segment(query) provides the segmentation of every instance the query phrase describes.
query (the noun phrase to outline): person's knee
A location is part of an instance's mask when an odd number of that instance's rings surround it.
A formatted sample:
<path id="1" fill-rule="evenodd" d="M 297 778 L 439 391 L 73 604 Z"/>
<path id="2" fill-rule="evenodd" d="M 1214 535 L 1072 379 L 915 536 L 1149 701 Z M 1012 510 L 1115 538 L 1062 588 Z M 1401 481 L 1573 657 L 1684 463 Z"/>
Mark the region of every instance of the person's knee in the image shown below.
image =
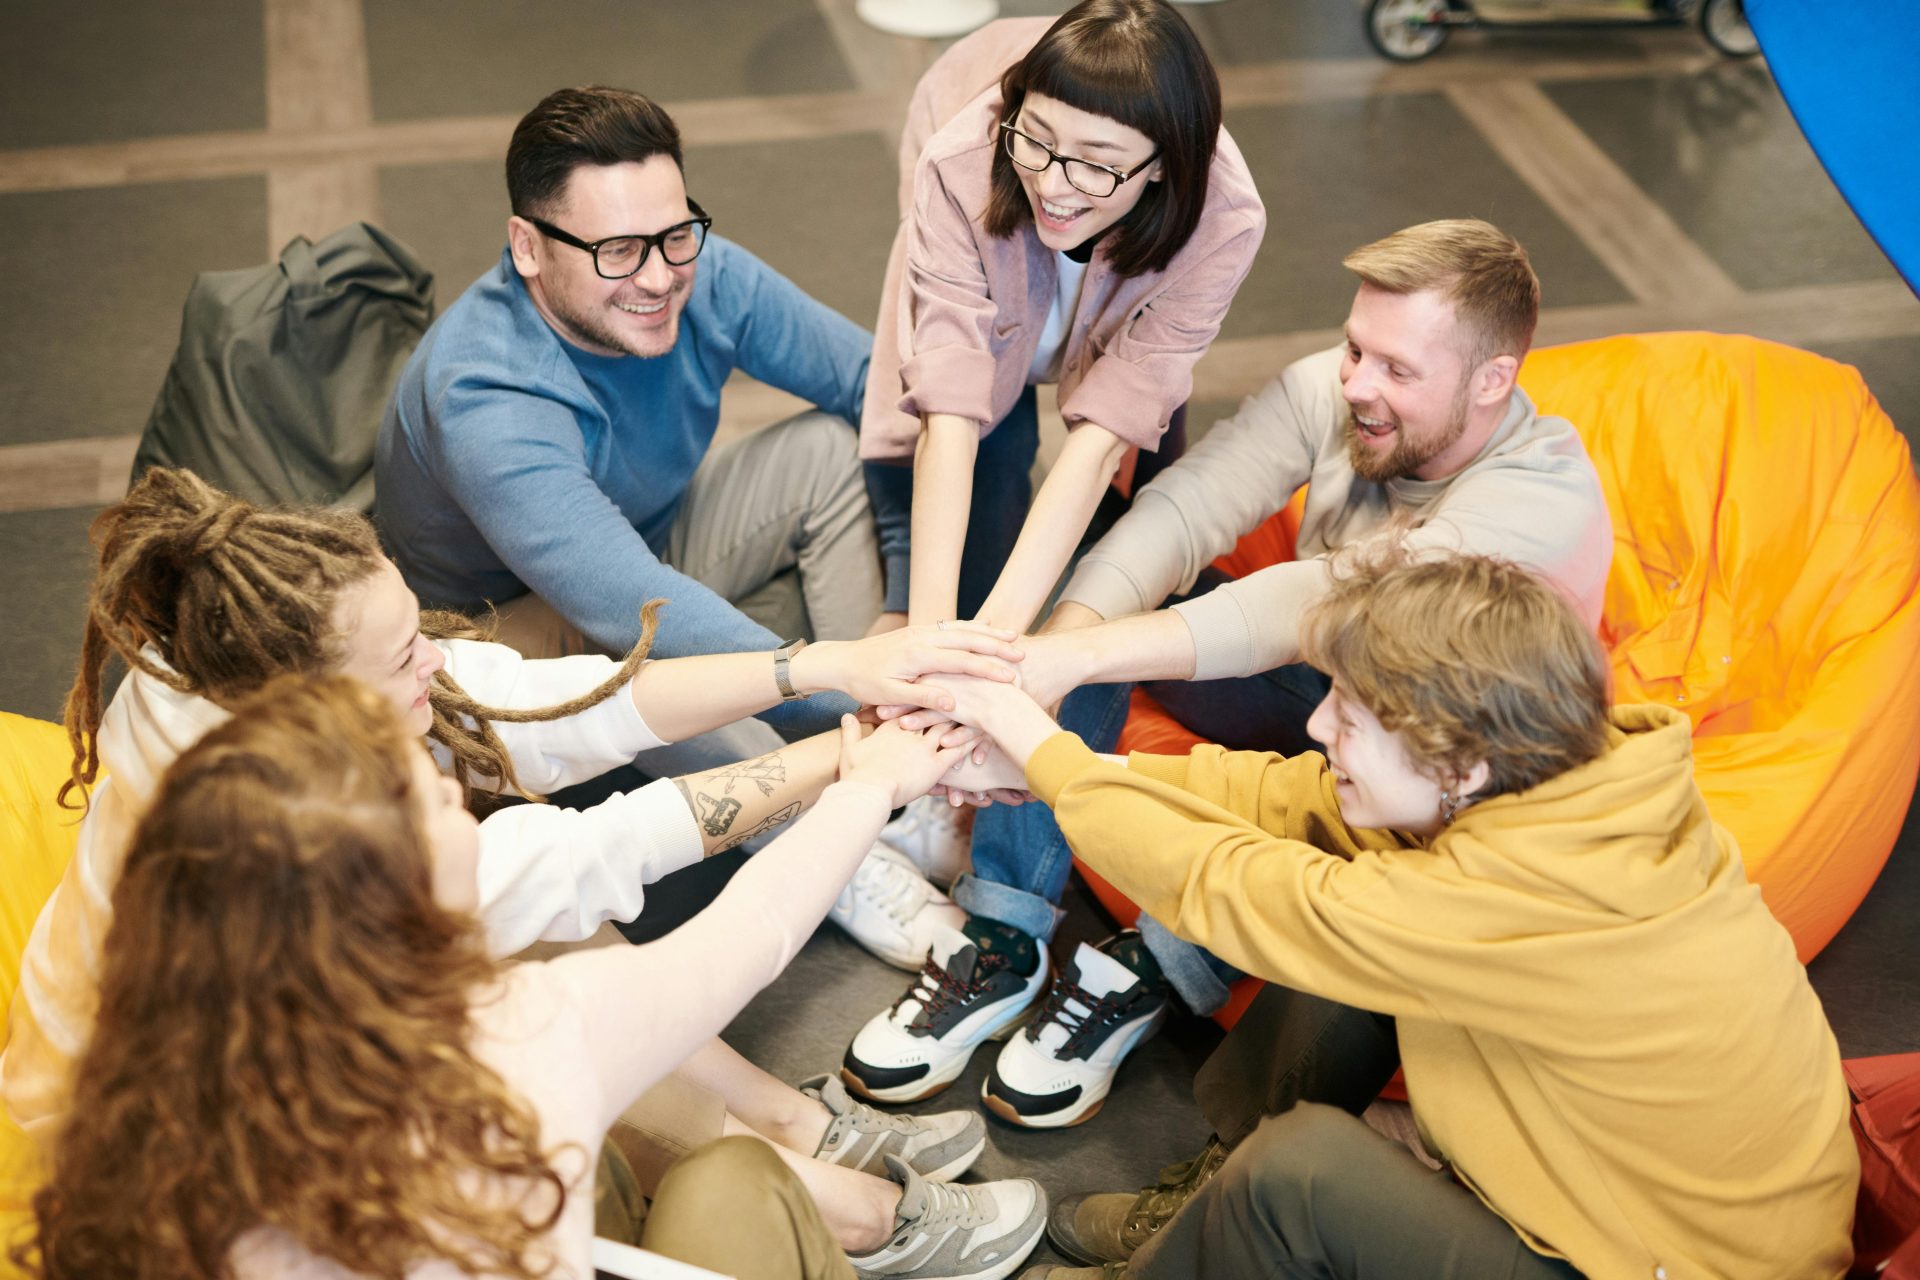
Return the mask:
<path id="1" fill-rule="evenodd" d="M 859 472 L 858 435 L 856 429 L 843 418 L 823 411 L 812 411 L 789 420 L 784 429 L 794 450 L 807 459 L 821 472 L 836 476 L 849 472 Z"/>
<path id="2" fill-rule="evenodd" d="M 1264 1119 L 1233 1153 L 1219 1175 L 1251 1193 L 1267 1199 L 1304 1194 L 1326 1172 L 1343 1168 L 1352 1152 L 1356 1127 L 1364 1124 L 1338 1108 L 1315 1103 L 1302 1103 L 1279 1115 Z"/>
<path id="3" fill-rule="evenodd" d="M 729 1216 L 747 1204 L 779 1200 L 782 1184 L 791 1176 L 771 1145 L 756 1137 L 737 1135 L 715 1139 L 677 1161 L 662 1179 L 656 1199 L 656 1213 L 668 1206 L 694 1207 L 704 1205 L 729 1206 Z"/>

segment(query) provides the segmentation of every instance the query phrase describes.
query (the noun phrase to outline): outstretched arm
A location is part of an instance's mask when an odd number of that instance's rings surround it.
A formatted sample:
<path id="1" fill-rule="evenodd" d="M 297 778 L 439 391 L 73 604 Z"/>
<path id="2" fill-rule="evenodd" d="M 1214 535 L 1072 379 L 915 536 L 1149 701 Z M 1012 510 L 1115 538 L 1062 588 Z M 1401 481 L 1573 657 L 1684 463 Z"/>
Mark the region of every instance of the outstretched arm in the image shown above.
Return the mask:
<path id="1" fill-rule="evenodd" d="M 1036 617 L 1087 528 L 1104 490 L 1112 481 L 1127 447 L 1126 442 L 1107 429 L 1087 421 L 1072 429 L 1061 453 L 1040 487 L 1011 554 L 979 614 L 980 621 L 1024 632 Z"/>

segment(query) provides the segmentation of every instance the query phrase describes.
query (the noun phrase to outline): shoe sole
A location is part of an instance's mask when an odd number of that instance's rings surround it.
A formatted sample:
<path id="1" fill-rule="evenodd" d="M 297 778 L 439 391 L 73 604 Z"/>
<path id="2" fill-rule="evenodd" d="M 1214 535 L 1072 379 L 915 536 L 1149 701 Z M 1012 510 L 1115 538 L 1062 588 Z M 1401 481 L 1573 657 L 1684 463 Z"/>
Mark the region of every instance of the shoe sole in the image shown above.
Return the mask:
<path id="1" fill-rule="evenodd" d="M 978 1042 L 928 1075 L 905 1085 L 892 1088 L 871 1088 L 844 1064 L 840 1071 L 841 1079 L 851 1092 L 872 1101 L 896 1105 L 918 1103 L 945 1091 L 964 1072 L 974 1053 L 988 1041 L 1006 1041 L 1032 1017 L 1039 1002 L 1037 998 L 1003 1026 L 990 1031 Z"/>
<path id="2" fill-rule="evenodd" d="M 1120 1065 L 1132 1051 L 1162 1028 L 1167 1018 L 1167 1009 L 1163 1008 L 1146 1021 L 1123 1042 L 1115 1059 L 1113 1071 L 1106 1075 L 1104 1084 L 1096 1093 L 1089 1091 L 1074 1103 L 1055 1111 L 1030 1116 L 1021 1114 L 1012 1103 L 993 1094 L 991 1090 L 991 1077 L 981 1083 L 982 1103 L 996 1116 L 1018 1127 L 1034 1129 L 1052 1129 L 1073 1127 L 1091 1120 L 1100 1111 L 1110 1091 Z"/>

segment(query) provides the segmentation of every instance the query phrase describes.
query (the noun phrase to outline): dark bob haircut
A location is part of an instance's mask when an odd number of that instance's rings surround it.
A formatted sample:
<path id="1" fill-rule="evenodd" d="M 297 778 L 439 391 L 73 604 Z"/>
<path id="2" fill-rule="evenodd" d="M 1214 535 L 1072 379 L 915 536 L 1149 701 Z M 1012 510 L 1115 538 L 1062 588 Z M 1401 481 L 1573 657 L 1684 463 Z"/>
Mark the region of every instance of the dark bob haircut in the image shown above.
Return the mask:
<path id="1" fill-rule="evenodd" d="M 506 155 L 506 176 L 511 209 L 518 217 L 541 216 L 551 213 L 575 167 L 640 162 L 664 153 L 684 170 L 681 139 L 677 126 L 664 110 L 647 97 L 631 91 L 601 86 L 562 89 L 547 96 L 521 119 L 515 129 Z"/>
<path id="2" fill-rule="evenodd" d="M 1106 238 L 1105 251 L 1116 272 L 1125 278 L 1163 269 L 1191 238 L 1206 203 L 1210 170 L 1222 121 L 1221 94 L 1216 70 L 1186 21 L 1164 0 L 1084 0 L 1061 16 L 1024 58 L 1002 76 L 1003 120 L 1016 117 L 1029 93 L 1037 93 L 1078 109 L 1113 119 L 1143 134 L 1157 146 L 1163 175 Z M 985 226 L 990 234 L 1005 238 L 1032 221 L 1031 208 L 1012 161 L 996 137 Z"/>

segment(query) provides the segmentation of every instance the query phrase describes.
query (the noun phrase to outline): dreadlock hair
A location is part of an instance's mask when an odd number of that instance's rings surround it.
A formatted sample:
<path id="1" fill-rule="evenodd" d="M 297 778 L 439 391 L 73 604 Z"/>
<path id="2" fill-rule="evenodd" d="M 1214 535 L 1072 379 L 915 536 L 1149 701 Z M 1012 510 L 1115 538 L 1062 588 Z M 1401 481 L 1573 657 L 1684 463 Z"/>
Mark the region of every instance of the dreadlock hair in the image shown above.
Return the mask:
<path id="1" fill-rule="evenodd" d="M 65 703 L 64 721 L 73 756 L 71 775 L 58 794 L 61 807 L 84 809 L 99 767 L 98 741 L 107 664 L 113 656 L 171 688 L 229 706 L 282 673 L 326 673 L 340 661 L 333 611 L 342 592 L 370 578 L 386 562 L 372 523 L 354 510 L 316 507 L 261 508 L 216 489 L 189 471 L 156 467 L 143 474 L 124 499 L 96 516 L 89 531 L 99 559 L 89 596 L 78 671 Z M 492 708 L 470 698 L 443 670 L 435 674 L 429 693 L 433 724 L 427 736 L 448 750 L 455 777 L 470 794 L 512 792 L 540 800 L 520 786 L 507 750 L 490 722 L 542 722 L 575 715 L 615 694 L 637 673 L 657 632 L 659 600 L 642 609 L 643 635 L 616 672 L 594 689 L 563 704 L 535 709 Z M 422 632 L 432 639 L 491 639 L 491 631 L 458 614 L 435 611 L 421 615 Z M 142 650 L 148 645 L 162 657 L 159 663 Z"/>
<path id="2" fill-rule="evenodd" d="M 442 906 L 434 897 L 426 802 L 416 782 L 420 748 L 384 697 L 349 677 L 284 675 L 266 684 L 171 765 L 135 831 L 113 899 L 113 921 L 103 949 L 98 1026 L 76 1068 L 74 1107 L 55 1144 L 49 1183 L 35 1195 L 36 1238 L 13 1246 L 14 1260 L 48 1280 L 137 1275 L 152 1280 L 212 1280 L 230 1275 L 234 1245 L 253 1228 L 278 1228 L 307 1250 L 360 1274 L 399 1277 L 421 1262 L 444 1259 L 463 1272 L 529 1279 L 550 1273 L 544 1237 L 559 1219 L 570 1190 L 555 1162 L 585 1163 L 576 1145 L 543 1150 L 537 1113 L 473 1051 L 473 1001 L 501 976 L 474 915 Z"/>

